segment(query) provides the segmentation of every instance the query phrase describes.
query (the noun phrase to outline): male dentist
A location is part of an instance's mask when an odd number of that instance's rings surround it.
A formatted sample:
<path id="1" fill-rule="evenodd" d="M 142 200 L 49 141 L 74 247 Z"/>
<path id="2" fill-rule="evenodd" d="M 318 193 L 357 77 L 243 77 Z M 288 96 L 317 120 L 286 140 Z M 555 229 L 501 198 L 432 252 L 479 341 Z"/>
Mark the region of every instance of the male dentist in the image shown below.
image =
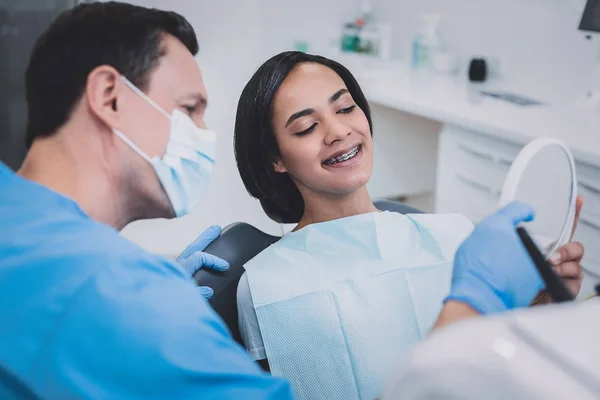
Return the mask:
<path id="1" fill-rule="evenodd" d="M 218 399 L 291 398 L 290 387 L 286 381 L 263 374 L 241 347 L 233 342 L 224 324 L 203 297 L 210 290 L 196 287 L 190 275 L 201 265 L 224 269 L 228 264 L 199 251 L 219 235 L 219 228 L 210 229 L 185 251 L 177 263 L 150 254 L 120 236 L 118 231 L 130 222 L 140 219 L 183 216 L 196 204 L 209 184 L 215 155 L 215 135 L 203 126 L 207 94 L 194 56 L 199 48 L 192 26 L 178 14 L 124 4 L 103 2 L 81 5 L 62 14 L 36 42 L 26 74 L 28 112 L 27 139 L 31 149 L 17 175 L 0 163 L 0 398 L 90 399 L 103 398 L 126 399 Z"/>

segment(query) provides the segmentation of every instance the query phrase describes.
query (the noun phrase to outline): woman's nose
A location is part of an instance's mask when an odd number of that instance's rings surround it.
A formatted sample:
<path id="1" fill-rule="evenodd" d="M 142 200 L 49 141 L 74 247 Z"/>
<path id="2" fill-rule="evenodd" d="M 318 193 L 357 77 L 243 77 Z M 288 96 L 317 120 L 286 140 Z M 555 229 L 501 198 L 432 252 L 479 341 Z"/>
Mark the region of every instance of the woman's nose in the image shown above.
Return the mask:
<path id="1" fill-rule="evenodd" d="M 337 122 L 333 122 L 328 125 L 324 139 L 325 144 L 329 146 L 337 141 L 343 140 L 347 136 L 351 134 L 351 128 L 341 123 Z"/>

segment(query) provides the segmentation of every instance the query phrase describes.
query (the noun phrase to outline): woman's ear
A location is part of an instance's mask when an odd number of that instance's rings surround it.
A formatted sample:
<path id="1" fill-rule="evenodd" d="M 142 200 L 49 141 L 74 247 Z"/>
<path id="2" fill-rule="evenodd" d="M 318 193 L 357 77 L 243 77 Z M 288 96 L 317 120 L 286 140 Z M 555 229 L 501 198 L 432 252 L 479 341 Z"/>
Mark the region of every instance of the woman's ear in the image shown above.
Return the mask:
<path id="1" fill-rule="evenodd" d="M 275 163 L 274 161 L 273 167 L 275 171 L 276 172 L 280 173 L 284 173 L 288 172 L 283 163 L 281 159 L 278 159 Z"/>

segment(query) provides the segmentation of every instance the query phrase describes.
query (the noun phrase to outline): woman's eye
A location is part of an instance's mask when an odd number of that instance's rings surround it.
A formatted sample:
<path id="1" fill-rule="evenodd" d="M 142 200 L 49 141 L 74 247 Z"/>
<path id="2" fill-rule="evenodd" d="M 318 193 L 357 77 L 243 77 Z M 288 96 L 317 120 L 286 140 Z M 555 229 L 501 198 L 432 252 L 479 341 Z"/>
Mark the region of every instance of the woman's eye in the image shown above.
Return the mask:
<path id="1" fill-rule="evenodd" d="M 348 114 L 352 112 L 356 107 L 356 105 L 352 105 L 352 106 L 345 108 L 339 111 L 338 110 L 338 114 Z"/>
<path id="2" fill-rule="evenodd" d="M 317 127 L 317 123 L 315 123 L 312 125 L 307 129 L 303 131 L 295 133 L 295 136 L 304 136 L 312 132 Z"/>

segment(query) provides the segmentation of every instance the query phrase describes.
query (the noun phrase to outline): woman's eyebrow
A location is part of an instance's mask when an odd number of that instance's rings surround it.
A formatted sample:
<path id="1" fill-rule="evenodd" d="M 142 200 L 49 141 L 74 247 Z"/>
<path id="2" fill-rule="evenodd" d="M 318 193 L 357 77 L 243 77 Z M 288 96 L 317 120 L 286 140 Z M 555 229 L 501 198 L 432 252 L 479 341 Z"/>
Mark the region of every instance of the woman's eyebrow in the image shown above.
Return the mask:
<path id="1" fill-rule="evenodd" d="M 309 108 L 302 110 L 291 115 L 285 125 L 286 128 L 293 122 L 298 119 L 305 116 L 309 115 L 315 112 L 316 111 L 312 108 Z"/>
<path id="2" fill-rule="evenodd" d="M 332 103 L 336 101 L 343 95 L 349 92 L 348 89 L 344 88 L 339 90 L 329 98 L 329 103 Z"/>
<path id="3" fill-rule="evenodd" d="M 293 122 L 298 119 L 305 116 L 312 114 L 315 110 L 312 108 L 308 108 L 297 112 L 291 115 L 285 125 L 286 128 Z M 342 88 L 332 95 L 329 99 L 329 103 L 332 103 L 336 101 L 343 95 L 350 92 L 346 88 Z"/>

